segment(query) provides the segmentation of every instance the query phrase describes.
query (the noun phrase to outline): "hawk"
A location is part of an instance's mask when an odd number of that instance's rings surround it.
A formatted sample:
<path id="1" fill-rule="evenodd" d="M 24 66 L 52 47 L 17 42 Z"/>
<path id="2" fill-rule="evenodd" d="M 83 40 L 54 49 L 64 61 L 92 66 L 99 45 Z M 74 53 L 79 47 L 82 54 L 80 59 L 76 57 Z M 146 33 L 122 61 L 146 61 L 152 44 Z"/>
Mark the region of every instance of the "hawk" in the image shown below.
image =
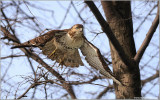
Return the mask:
<path id="1" fill-rule="evenodd" d="M 26 42 L 13 47 L 11 48 L 30 47 L 39 47 L 42 51 L 42 53 L 52 60 L 54 60 L 60 64 L 60 65 L 64 65 L 68 67 L 68 66 L 73 67 L 78 67 L 79 65 L 83 65 L 78 49 L 80 49 L 86 60 L 89 64 L 89 65 L 97 70 L 99 70 L 100 73 L 108 78 L 108 77 L 112 79 L 113 79 L 114 82 L 120 85 L 122 85 L 120 81 L 115 78 L 108 66 L 105 62 L 98 48 L 96 47 L 86 39 L 83 33 L 83 25 L 81 24 L 76 24 L 69 29 L 59 30 L 52 30 L 40 36 Z"/>

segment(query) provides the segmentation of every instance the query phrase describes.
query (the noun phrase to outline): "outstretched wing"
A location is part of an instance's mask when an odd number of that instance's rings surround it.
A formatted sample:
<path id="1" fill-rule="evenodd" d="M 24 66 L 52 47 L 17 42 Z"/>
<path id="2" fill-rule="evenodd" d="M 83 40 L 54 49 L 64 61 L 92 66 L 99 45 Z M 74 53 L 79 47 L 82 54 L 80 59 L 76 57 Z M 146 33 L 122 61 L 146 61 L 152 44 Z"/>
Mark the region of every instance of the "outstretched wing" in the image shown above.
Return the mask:
<path id="1" fill-rule="evenodd" d="M 82 63 L 78 50 L 79 49 L 75 50 L 75 52 L 71 55 L 66 54 L 68 55 L 66 55 L 64 51 L 59 49 L 57 49 L 56 48 L 55 44 L 54 43 L 55 40 L 57 40 L 67 33 L 69 30 L 70 29 L 66 29 L 64 30 L 53 30 L 46 33 L 45 34 L 28 41 L 13 47 L 12 46 L 12 50 L 14 48 L 32 47 L 39 47 L 42 51 L 42 53 L 52 60 L 56 60 L 56 62 L 60 63 L 62 65 L 74 67 L 78 67 L 79 65 L 83 65 L 83 61 Z M 55 50 L 55 48 L 56 50 L 53 56 L 50 56 L 50 54 Z"/>
<path id="2" fill-rule="evenodd" d="M 66 31 L 69 31 L 67 29 L 65 30 L 52 30 L 48 32 L 43 35 L 40 36 L 28 41 L 23 43 L 16 46 L 11 47 L 12 49 L 15 48 L 30 47 L 37 47 L 44 46 L 47 42 L 52 40 L 54 37 L 58 37 L 63 35 L 67 33 Z"/>
<path id="3" fill-rule="evenodd" d="M 80 48 L 82 53 L 85 57 L 86 61 L 88 62 L 90 66 L 95 68 L 95 69 L 99 70 L 101 74 L 112 79 L 113 79 L 113 81 L 120 85 L 122 85 L 120 81 L 115 78 L 108 66 L 105 62 L 103 58 L 102 57 L 102 56 L 98 48 L 97 48 L 91 43 L 86 39 L 85 38 L 84 45 Z"/>

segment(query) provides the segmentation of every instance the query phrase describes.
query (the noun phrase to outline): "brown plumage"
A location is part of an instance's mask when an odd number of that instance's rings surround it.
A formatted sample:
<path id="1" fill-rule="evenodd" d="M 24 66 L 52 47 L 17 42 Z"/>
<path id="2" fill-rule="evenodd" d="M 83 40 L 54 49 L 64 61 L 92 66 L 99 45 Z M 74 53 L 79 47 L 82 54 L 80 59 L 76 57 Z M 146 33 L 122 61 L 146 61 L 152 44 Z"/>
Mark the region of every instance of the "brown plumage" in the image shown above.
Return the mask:
<path id="1" fill-rule="evenodd" d="M 83 65 L 83 63 L 79 54 L 78 49 L 80 49 L 86 60 L 89 64 L 91 66 L 100 71 L 100 73 L 107 77 L 112 78 L 114 82 L 115 82 L 120 85 L 122 85 L 114 76 L 109 68 L 105 62 L 98 48 L 97 48 L 91 43 L 87 40 L 83 34 L 83 25 L 79 24 L 76 24 L 69 29 L 59 30 L 54 30 L 50 31 L 43 35 L 35 38 L 17 46 L 12 47 L 12 48 L 25 47 L 39 47 L 42 51 L 43 54 L 48 55 L 46 56 L 52 60 L 54 60 L 62 65 L 73 67 L 78 67 L 79 65 Z"/>

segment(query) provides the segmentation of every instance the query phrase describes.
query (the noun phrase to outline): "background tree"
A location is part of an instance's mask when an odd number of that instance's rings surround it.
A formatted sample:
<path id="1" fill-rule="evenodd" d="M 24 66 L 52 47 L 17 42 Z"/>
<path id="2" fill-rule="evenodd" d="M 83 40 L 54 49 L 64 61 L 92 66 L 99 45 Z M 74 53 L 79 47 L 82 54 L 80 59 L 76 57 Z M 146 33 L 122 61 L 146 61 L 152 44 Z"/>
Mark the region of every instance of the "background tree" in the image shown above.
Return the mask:
<path id="1" fill-rule="evenodd" d="M 111 2 L 95 2 L 95 4 L 91 1 L 82 2 L 64 1 L 37 2 L 29 1 L 31 2 L 23 1 L 1 1 L 1 8 L 2 18 L 1 29 L 2 33 L 1 38 L 2 39 L 1 46 L 1 78 L 2 92 L 1 99 L 26 98 L 30 99 L 32 98 L 43 99 L 41 98 L 50 99 L 64 99 L 69 98 L 86 99 L 92 99 L 96 98 L 109 99 L 114 98 L 114 90 L 116 98 L 132 98 L 141 96 L 151 98 L 158 98 L 158 93 L 153 92 L 158 90 L 158 78 L 159 74 L 158 69 L 159 52 L 158 37 L 158 31 L 156 31 L 158 26 L 159 18 L 157 11 L 158 4 L 155 0 L 154 2 L 142 1 L 131 2 L 131 6 L 129 1 L 125 2 L 115 1 Z M 84 61 L 85 66 L 81 66 L 78 68 L 69 68 L 64 66 L 60 68 L 57 63 L 53 62 L 43 55 L 39 49 L 35 48 L 24 48 L 11 50 L 10 47 L 26 41 L 47 32 L 49 29 L 62 29 L 69 28 L 73 25 L 78 23 L 83 24 L 85 28 L 85 36 L 95 45 L 99 48 L 107 63 L 113 71 L 117 78 L 121 80 L 126 86 L 122 87 L 118 86 L 115 83 L 113 86 L 112 80 L 107 79 L 92 68 Z M 81 59 L 84 59 L 83 55 Z M 107 21 L 104 20 L 105 17 Z M 110 42 L 108 42 L 108 37 Z"/>

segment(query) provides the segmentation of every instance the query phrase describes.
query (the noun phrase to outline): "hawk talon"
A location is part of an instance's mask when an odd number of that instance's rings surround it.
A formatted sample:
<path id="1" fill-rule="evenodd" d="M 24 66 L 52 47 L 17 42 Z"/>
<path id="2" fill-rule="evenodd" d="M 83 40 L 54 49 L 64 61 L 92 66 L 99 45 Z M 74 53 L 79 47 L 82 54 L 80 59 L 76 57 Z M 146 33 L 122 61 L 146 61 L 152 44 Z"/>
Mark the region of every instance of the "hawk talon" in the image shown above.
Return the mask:
<path id="1" fill-rule="evenodd" d="M 60 59 L 59 65 L 61 65 L 61 64 L 64 60 L 64 55 L 62 59 Z M 63 65 L 63 64 L 62 63 L 62 65 Z"/>
<path id="2" fill-rule="evenodd" d="M 63 69 L 63 65 L 60 66 L 61 70 Z"/>
<path id="3" fill-rule="evenodd" d="M 61 71 L 63 67 L 64 66 L 59 63 L 58 67 L 62 68 L 61 69 Z"/>

